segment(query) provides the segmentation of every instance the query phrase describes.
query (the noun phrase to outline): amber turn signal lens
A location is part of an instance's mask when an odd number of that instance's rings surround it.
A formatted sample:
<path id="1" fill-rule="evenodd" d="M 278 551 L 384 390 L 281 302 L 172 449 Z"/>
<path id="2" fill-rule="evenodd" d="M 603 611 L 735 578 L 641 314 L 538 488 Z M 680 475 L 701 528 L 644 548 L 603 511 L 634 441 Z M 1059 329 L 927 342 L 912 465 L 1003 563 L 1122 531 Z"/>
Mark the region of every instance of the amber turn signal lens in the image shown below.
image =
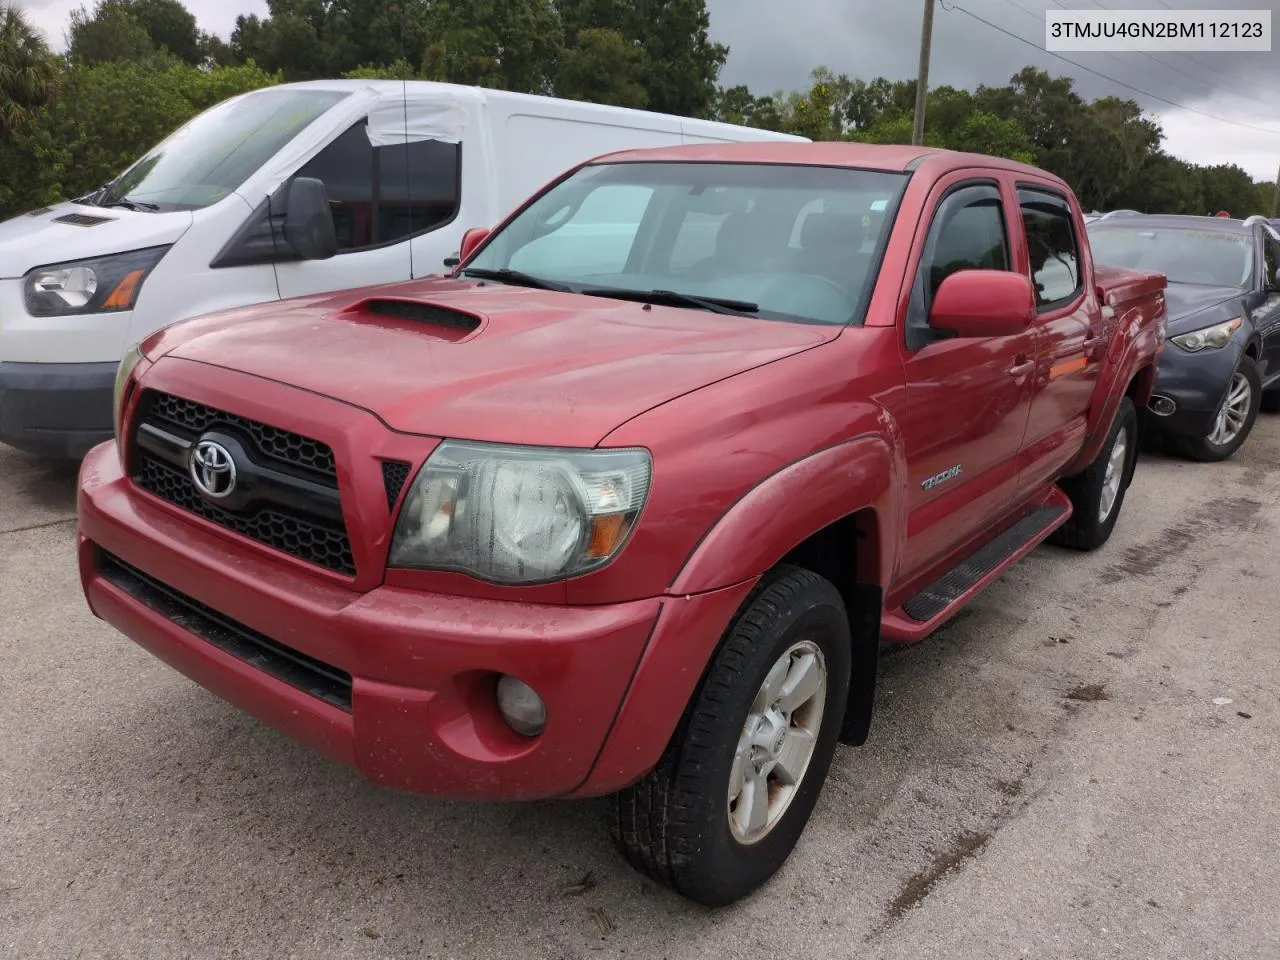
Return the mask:
<path id="1" fill-rule="evenodd" d="M 145 271 L 140 269 L 132 271 L 125 276 L 103 303 L 103 309 L 128 309 L 133 305 L 139 285 L 145 275 Z"/>
<path id="2" fill-rule="evenodd" d="M 628 524 L 625 516 L 621 514 L 612 514 L 594 518 L 591 534 L 586 551 L 587 557 L 594 559 L 611 556 L 619 547 L 627 534 Z"/>

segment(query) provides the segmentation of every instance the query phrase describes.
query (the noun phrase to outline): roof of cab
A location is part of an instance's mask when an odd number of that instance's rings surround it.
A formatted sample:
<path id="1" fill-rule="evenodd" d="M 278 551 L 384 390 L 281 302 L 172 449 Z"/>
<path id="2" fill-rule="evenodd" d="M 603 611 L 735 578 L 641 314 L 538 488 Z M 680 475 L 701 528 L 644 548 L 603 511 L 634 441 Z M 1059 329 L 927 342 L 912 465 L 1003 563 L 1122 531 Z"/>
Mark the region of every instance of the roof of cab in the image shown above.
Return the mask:
<path id="1" fill-rule="evenodd" d="M 1060 179 L 1040 168 L 1014 161 L 985 155 L 918 146 L 870 144 L 844 141 L 800 142 L 765 142 L 741 143 L 652 148 L 614 152 L 592 162 L 728 162 L 770 164 L 791 164 L 846 167 L 896 172 L 925 168 L 933 175 L 969 167 L 1006 170 L 1054 180 Z"/>

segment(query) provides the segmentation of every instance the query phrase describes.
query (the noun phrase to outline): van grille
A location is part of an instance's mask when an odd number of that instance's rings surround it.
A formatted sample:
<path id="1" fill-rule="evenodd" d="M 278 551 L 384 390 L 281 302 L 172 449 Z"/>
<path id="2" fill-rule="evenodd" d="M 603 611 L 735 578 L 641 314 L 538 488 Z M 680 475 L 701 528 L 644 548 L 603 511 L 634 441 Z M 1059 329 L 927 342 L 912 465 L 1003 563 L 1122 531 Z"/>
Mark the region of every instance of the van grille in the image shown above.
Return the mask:
<path id="1" fill-rule="evenodd" d="M 141 399 L 131 438 L 129 459 L 133 481 L 143 490 L 203 519 L 311 564 L 349 576 L 357 573 L 341 507 L 333 449 L 316 440 L 169 394 L 147 390 Z M 188 465 L 193 447 L 210 430 L 238 444 L 245 458 L 235 465 L 248 493 L 241 498 L 215 503 L 202 494 L 194 483 Z"/>

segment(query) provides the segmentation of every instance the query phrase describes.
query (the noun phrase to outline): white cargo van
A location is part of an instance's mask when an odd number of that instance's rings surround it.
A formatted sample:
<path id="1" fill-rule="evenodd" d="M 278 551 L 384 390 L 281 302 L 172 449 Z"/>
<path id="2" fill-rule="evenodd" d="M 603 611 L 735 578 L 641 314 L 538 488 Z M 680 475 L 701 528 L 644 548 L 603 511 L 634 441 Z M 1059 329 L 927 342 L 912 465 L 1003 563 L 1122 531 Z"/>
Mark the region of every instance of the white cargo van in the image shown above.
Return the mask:
<path id="1" fill-rule="evenodd" d="M 0 225 L 0 441 L 39 454 L 76 458 L 112 434 L 111 395 L 117 364 L 125 349 L 165 325 L 202 314 L 273 300 L 409 279 L 441 272 L 468 226 L 493 225 L 543 185 L 588 158 L 617 150 L 694 143 L 804 139 L 736 126 L 578 102 L 438 83 L 352 80 L 285 84 L 232 98 L 200 115 L 160 144 L 109 185 L 89 197 L 28 213 Z"/>

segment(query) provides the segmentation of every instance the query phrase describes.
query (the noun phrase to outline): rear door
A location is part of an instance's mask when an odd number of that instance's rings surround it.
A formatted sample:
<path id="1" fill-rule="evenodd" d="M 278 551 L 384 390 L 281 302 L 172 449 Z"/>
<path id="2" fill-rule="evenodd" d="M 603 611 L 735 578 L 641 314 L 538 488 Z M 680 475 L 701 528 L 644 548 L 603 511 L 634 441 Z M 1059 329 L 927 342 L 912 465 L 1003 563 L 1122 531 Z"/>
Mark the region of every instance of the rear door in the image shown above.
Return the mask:
<path id="1" fill-rule="evenodd" d="M 1037 297 L 1037 352 L 1030 412 L 1021 455 L 1019 488 L 1028 494 L 1052 479 L 1077 452 L 1087 430 L 1089 409 L 1099 374 L 1105 343 L 1101 305 L 1093 288 L 1085 289 L 1081 229 L 1067 196 L 1053 186 L 1021 182 L 1017 186 L 1019 230 L 1015 241 L 1018 270 L 1031 277 Z"/>
<path id="2" fill-rule="evenodd" d="M 973 339 L 944 338 L 928 328 L 929 308 L 942 279 L 955 271 L 978 268 L 1012 270 L 1015 263 L 1011 238 L 1018 226 L 1011 192 L 992 177 L 956 174 L 942 180 L 931 198 L 927 232 L 917 237 L 911 263 L 911 294 L 899 323 L 904 335 L 905 400 L 894 408 L 907 460 L 907 531 L 898 578 L 903 583 L 941 565 L 944 559 L 983 533 L 993 521 L 1005 515 L 1016 491 L 1018 455 L 1027 423 L 1036 334 L 1032 329 L 1014 336 Z"/>

